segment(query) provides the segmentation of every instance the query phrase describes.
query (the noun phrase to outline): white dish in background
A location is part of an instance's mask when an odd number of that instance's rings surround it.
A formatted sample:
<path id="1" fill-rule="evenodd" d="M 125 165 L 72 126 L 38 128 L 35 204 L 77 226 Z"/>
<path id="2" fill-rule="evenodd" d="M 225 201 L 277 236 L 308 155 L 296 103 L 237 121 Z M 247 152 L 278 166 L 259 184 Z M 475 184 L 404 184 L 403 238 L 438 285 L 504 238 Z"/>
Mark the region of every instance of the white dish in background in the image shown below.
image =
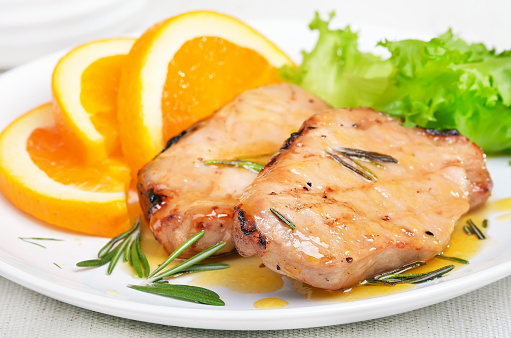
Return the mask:
<path id="1" fill-rule="evenodd" d="M 0 64 L 0 69 L 6 69 L 26 62 L 35 58 L 66 47 L 86 42 L 92 39 L 121 33 L 133 25 L 133 18 L 145 4 L 148 0 L 22 0 L 1 0 L 0 5 Z"/>
<path id="2" fill-rule="evenodd" d="M 92 258 L 105 243 L 106 239 L 80 235 L 49 226 L 19 211 L 0 194 L 0 230 L 0 275 L 40 293 L 64 302 L 88 309 L 112 315 L 141 321 L 185 327 L 236 330 L 264 330 L 314 327 L 353 322 L 387 316 L 412 310 L 440 302 L 477 289 L 511 274 L 511 228 L 506 221 L 497 219 L 498 213 L 493 211 L 489 216 L 491 226 L 488 230 L 488 235 L 491 239 L 475 257 L 471 259 L 469 265 L 458 268 L 441 279 L 426 283 L 402 292 L 369 299 L 349 302 L 310 302 L 293 290 L 287 281 L 281 290 L 268 294 L 240 294 L 221 287 L 215 289 L 226 303 L 226 307 L 214 307 L 175 300 L 143 293 L 127 288 L 127 284 L 137 284 L 141 281 L 132 277 L 125 269 L 117 268 L 111 276 L 106 276 L 106 267 L 95 269 L 79 269 L 74 266 L 79 261 Z M 55 54 L 15 69 L 0 76 L 0 93 L 9 93 L 0 97 L 0 130 L 4 129 L 12 120 L 34 107 L 50 100 L 50 85 L 53 68 L 61 54 Z M 492 201 L 510 197 L 511 176 L 507 158 L 490 158 L 488 165 L 495 184 Z M 294 36 L 307 28 L 281 23 L 272 26 L 280 32 L 275 41 L 288 51 L 298 50 L 300 42 L 312 40 L 311 36 L 301 36 L 299 41 Z M 274 297 L 286 300 L 289 304 L 286 308 L 266 310 L 254 309 L 254 301 L 267 297 Z M 42 237 L 63 239 L 63 242 L 45 242 L 46 249 L 20 241 L 19 237 Z M 368 41 L 377 41 L 385 36 L 385 30 L 364 31 Z M 279 39 L 286 36 L 290 39 Z"/>

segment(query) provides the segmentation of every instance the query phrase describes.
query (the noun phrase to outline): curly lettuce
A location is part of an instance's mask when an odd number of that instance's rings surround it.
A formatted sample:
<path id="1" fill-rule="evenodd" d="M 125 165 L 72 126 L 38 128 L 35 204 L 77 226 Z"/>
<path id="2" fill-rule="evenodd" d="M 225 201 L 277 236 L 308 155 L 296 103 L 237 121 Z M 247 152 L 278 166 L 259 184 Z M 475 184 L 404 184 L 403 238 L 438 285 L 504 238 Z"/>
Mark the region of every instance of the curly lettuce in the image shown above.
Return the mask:
<path id="1" fill-rule="evenodd" d="M 449 31 L 429 41 L 414 40 L 386 41 L 378 43 L 390 52 L 391 57 L 385 60 L 369 53 L 363 53 L 358 50 L 358 36 L 348 28 L 337 30 L 329 30 L 330 19 L 324 22 L 317 14 L 309 28 L 319 30 L 320 35 L 317 45 L 310 53 L 304 53 L 303 64 L 295 69 L 288 67 L 280 70 L 284 79 L 301 86 L 320 97 L 335 107 L 347 107 L 368 106 L 403 119 L 405 127 L 417 126 L 439 129 L 457 129 L 487 152 L 500 152 L 511 148 L 511 51 L 497 53 L 480 43 L 469 44 Z"/>

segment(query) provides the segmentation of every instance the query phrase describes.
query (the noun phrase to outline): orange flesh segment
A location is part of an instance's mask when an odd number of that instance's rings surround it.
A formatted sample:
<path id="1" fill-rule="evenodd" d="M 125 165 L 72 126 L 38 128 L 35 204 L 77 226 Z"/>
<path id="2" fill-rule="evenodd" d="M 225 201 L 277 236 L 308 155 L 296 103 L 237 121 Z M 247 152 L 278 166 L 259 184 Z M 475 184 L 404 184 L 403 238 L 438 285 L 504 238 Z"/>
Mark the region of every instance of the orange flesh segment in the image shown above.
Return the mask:
<path id="1" fill-rule="evenodd" d="M 129 168 L 120 161 L 115 159 L 108 159 L 97 164 L 85 166 L 79 156 L 78 152 L 66 144 L 56 128 L 47 129 L 39 128 L 33 131 L 27 142 L 27 149 L 33 162 L 51 178 L 60 183 L 74 186 L 86 191 L 107 192 L 111 192 L 122 191 L 127 189 L 126 185 L 130 178 Z"/>
<path id="2" fill-rule="evenodd" d="M 97 131 L 105 137 L 109 149 L 113 149 L 113 153 L 120 154 L 120 143 L 118 138 L 117 103 L 118 89 L 122 68 L 126 59 L 126 55 L 116 55 L 101 58 L 89 65 L 82 74 L 80 100 L 83 107 L 91 116 L 91 120 Z"/>
<path id="3" fill-rule="evenodd" d="M 208 116 L 246 90 L 273 83 L 282 82 L 278 77 L 278 69 L 270 65 L 266 59 L 251 49 L 241 47 L 221 38 L 215 37 L 198 37 L 184 43 L 168 65 L 167 79 L 164 86 L 162 98 L 163 137 L 165 141 L 176 135 L 196 122 Z"/>

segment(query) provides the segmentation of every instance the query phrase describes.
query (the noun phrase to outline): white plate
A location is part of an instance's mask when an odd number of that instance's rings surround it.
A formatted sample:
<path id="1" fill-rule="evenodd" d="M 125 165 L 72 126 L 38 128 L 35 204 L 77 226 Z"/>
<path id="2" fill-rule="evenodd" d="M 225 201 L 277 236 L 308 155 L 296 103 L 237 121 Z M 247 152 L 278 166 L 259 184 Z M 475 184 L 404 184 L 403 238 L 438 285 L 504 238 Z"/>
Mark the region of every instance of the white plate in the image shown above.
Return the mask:
<path id="1" fill-rule="evenodd" d="M 271 294 L 239 294 L 223 288 L 215 289 L 226 302 L 226 307 L 214 307 L 179 301 L 143 293 L 127 288 L 126 284 L 139 284 L 125 269 L 116 269 L 111 277 L 105 274 L 105 267 L 89 270 L 81 270 L 75 267 L 76 262 L 93 257 L 106 240 L 67 232 L 44 224 L 14 208 L 4 197 L 0 195 L 1 234 L 0 239 L 0 272 L 4 277 L 40 293 L 64 302 L 88 309 L 116 316 L 148 322 L 195 328 L 242 330 L 263 330 L 315 327 L 372 319 L 413 310 L 455 297 L 479 288 L 511 274 L 511 226 L 497 219 L 499 213 L 492 213 L 489 218 L 491 226 L 487 232 L 491 240 L 471 261 L 470 265 L 459 268 L 441 279 L 426 283 L 403 292 L 370 299 L 348 302 L 310 302 L 292 289 L 288 282 L 281 290 Z M 34 107 L 50 100 L 50 86 L 52 70 L 60 55 L 53 55 L 13 70 L 0 77 L 0 129 L 4 129 L 12 120 Z M 492 201 L 510 197 L 511 176 L 507 158 L 493 158 L 488 161 L 490 171 L 495 183 Z M 305 24 L 300 23 L 300 27 L 288 24 L 278 26 L 280 37 L 289 36 L 288 43 L 282 47 L 295 55 L 299 48 L 298 43 L 307 43 L 313 40 L 311 35 L 298 39 L 296 33 L 306 32 Z M 261 310 L 253 308 L 254 302 L 265 297 L 276 297 L 289 301 L 289 306 L 281 309 Z M 18 237 L 46 237 L 63 239 L 63 242 L 44 242 L 45 249 L 21 241 Z M 375 41 L 382 36 L 375 35 L 370 40 Z"/>

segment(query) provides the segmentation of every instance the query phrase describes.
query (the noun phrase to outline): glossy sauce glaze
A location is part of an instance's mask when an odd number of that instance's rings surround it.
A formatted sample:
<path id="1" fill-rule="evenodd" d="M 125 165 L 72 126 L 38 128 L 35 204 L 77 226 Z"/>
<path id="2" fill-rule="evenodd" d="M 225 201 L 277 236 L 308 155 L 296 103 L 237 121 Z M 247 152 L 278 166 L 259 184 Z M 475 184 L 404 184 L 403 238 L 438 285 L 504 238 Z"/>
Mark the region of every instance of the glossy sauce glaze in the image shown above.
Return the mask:
<path id="1" fill-rule="evenodd" d="M 189 284 L 208 288 L 225 287 L 235 292 L 247 294 L 268 293 L 280 290 L 284 284 L 283 276 L 272 271 L 265 267 L 260 259 L 256 257 L 243 258 L 237 254 L 232 254 L 208 260 L 208 263 L 224 263 L 230 265 L 228 269 L 213 271 L 202 272 L 195 275 Z M 387 295 L 413 288 L 415 285 L 405 284 L 393 285 L 360 283 L 346 290 L 330 291 L 312 287 L 304 283 L 289 279 L 293 288 L 310 301 L 351 301 Z M 502 211 L 511 211 L 511 197 L 479 209 L 464 216 L 458 221 L 451 238 L 450 244 L 443 254 L 447 256 L 451 256 L 469 260 L 479 251 L 484 241 L 479 240 L 476 235 L 467 235 L 463 228 L 468 219 L 472 219 L 485 234 L 487 230 L 480 226 L 489 211 L 497 210 Z M 142 247 L 148 259 L 153 270 L 169 256 L 160 244 L 155 240 L 147 227 L 142 230 Z M 425 265 L 406 272 L 409 273 L 424 273 L 452 264 L 457 268 L 464 265 L 455 261 L 436 258 L 428 261 Z M 254 302 L 254 307 L 260 309 L 280 308 L 288 305 L 287 301 L 277 298 L 264 298 Z"/>
<path id="2" fill-rule="evenodd" d="M 511 197 L 509 198 L 503 199 L 492 204 L 490 208 L 495 211 L 503 214 L 497 217 L 498 220 L 505 221 L 511 221 Z"/>

